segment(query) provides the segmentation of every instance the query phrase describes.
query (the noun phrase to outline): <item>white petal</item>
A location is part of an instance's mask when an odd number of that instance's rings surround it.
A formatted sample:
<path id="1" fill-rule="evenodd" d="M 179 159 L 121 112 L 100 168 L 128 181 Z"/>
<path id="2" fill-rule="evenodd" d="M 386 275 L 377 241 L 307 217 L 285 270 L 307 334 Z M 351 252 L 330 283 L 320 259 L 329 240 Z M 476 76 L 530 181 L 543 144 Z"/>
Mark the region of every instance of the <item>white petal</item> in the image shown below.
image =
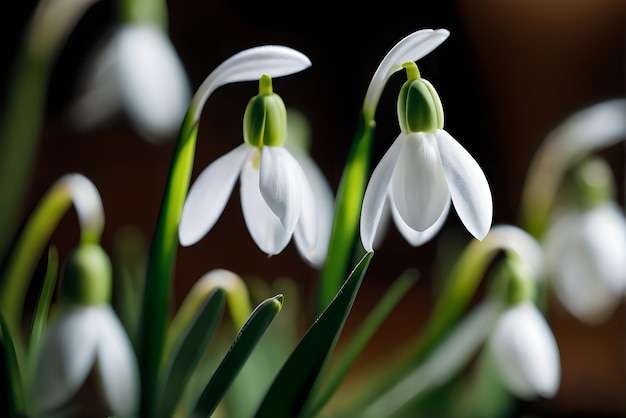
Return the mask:
<path id="1" fill-rule="evenodd" d="M 242 169 L 240 191 L 242 208 L 245 222 L 252 238 L 259 248 L 267 254 L 272 255 L 280 253 L 286 246 L 291 238 L 292 234 L 285 229 L 278 218 L 268 206 L 260 192 L 259 185 L 259 170 L 252 165 L 252 160 L 248 160 Z"/>
<path id="2" fill-rule="evenodd" d="M 334 214 L 334 196 L 331 188 L 322 172 L 312 159 L 306 154 L 302 152 L 295 152 L 294 156 L 302 168 L 309 184 L 313 195 L 313 202 L 308 204 L 309 198 L 303 194 L 303 207 L 300 221 L 295 232 L 295 243 L 300 253 L 312 266 L 317 268 L 323 265 L 327 256 L 331 233 Z M 317 227 L 315 244 L 311 247 L 306 244 L 299 227 L 301 223 L 310 223 L 309 218 L 315 216 Z M 308 213 L 309 209 L 305 208 L 310 205 L 315 215 Z"/>
<path id="3" fill-rule="evenodd" d="M 264 199 L 268 206 L 280 220 L 283 226 L 289 233 L 293 233 L 302 209 L 302 182 L 305 178 L 301 168 L 293 156 L 285 148 L 278 146 L 264 146 L 261 151 L 260 178 L 259 188 Z"/>
<path id="4" fill-rule="evenodd" d="M 515 395 L 522 399 L 531 400 L 538 395 L 547 398 L 553 397 L 557 392 L 560 381 L 560 360 L 556 340 L 545 319 L 532 302 L 525 302 L 507 310 L 500 319 L 494 330 L 491 341 L 494 356 L 504 382 Z"/>
<path id="5" fill-rule="evenodd" d="M 367 113 L 371 112 L 373 118 L 373 112 L 378 103 L 383 90 L 390 76 L 401 69 L 404 63 L 410 61 L 417 61 L 429 53 L 437 47 L 449 36 L 449 32 L 445 29 L 423 29 L 412 33 L 401 40 L 388 52 L 379 65 L 370 83 L 364 101 L 363 108 Z"/>
<path id="6" fill-rule="evenodd" d="M 142 136 L 149 141 L 157 143 L 174 137 L 180 128 L 191 97 L 190 87 L 185 70 L 170 39 L 159 27 L 149 24 L 124 25 L 119 31 L 116 41 L 120 56 L 119 65 L 119 75 L 124 102 L 130 119 Z"/>
<path id="7" fill-rule="evenodd" d="M 451 136 L 445 130 L 437 130 L 435 134 L 439 147 L 440 153 L 452 199 L 455 209 L 461 220 L 470 233 L 478 239 L 482 240 L 489 231 L 492 222 L 493 206 L 491 192 L 485 176 L 481 168 L 471 155 Z"/>
<path id="8" fill-rule="evenodd" d="M 396 165 L 391 181 L 393 203 L 404 222 L 411 228 L 417 231 L 424 231 L 431 227 L 439 219 L 450 198 L 447 183 L 436 140 L 433 135 L 421 133 L 410 133 L 404 137 L 404 144 Z"/>
<path id="9" fill-rule="evenodd" d="M 197 242 L 210 231 L 223 211 L 230 196 L 242 166 L 255 149 L 247 144 L 243 144 L 216 160 L 203 170 L 191 187 L 182 210 L 179 228 L 179 238 L 181 245 L 188 246 Z"/>
<path id="10" fill-rule="evenodd" d="M 546 233 L 544 241 L 548 273 L 560 302 L 568 311 L 587 324 L 598 324 L 607 320 L 621 301 L 626 281 L 626 261 L 623 255 L 626 251 L 626 229 L 620 209 L 614 205 L 598 207 L 588 214 L 573 210 L 562 213 L 552 222 Z"/>
<path id="11" fill-rule="evenodd" d="M 263 73 L 273 78 L 292 74 L 303 70 L 311 66 L 310 59 L 303 54 L 289 47 L 273 45 L 265 45 L 244 50 L 230 57 L 213 70 L 201 85 L 192 99 L 192 107 L 194 112 L 194 121 L 198 121 L 204 104 L 213 91 L 226 84 L 235 82 L 259 80 Z"/>
<path id="12" fill-rule="evenodd" d="M 51 321 L 44 336 L 38 357 L 35 381 L 35 388 L 34 401 L 38 412 L 49 412 L 63 405 L 76 394 L 85 381 L 94 364 L 98 340 L 98 327 L 94 326 L 93 319 L 98 315 L 93 313 L 95 307 L 77 307 L 63 311 Z"/>
<path id="13" fill-rule="evenodd" d="M 422 245 L 434 237 L 441 229 L 445 223 L 451 206 L 451 199 L 447 199 L 447 202 L 441 215 L 437 221 L 430 227 L 423 231 L 417 231 L 409 227 L 402 219 L 394 205 L 391 205 L 392 215 L 395 224 L 402 235 L 411 245 L 416 246 Z"/>
<path id="14" fill-rule="evenodd" d="M 363 245 L 366 251 L 371 252 L 375 237 L 381 217 L 392 175 L 401 152 L 403 143 L 403 134 L 400 134 L 375 168 L 371 176 L 365 192 L 362 206 L 360 224 L 360 234 Z"/>
<path id="15" fill-rule="evenodd" d="M 139 371 L 138 366 L 131 343 L 120 322 L 110 306 L 106 305 L 102 307 L 99 313 L 99 340 L 97 360 L 100 383 L 105 397 L 109 406 L 115 415 L 124 416 L 134 416 L 138 410 L 140 395 Z"/>

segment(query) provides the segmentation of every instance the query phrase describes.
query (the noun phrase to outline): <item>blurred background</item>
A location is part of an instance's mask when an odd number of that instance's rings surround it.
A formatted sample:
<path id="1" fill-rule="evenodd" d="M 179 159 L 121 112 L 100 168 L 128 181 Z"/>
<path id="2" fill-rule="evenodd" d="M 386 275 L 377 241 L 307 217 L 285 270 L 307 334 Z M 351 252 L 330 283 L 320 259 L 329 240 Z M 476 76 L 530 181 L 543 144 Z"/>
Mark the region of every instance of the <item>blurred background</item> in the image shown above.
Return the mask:
<path id="1" fill-rule="evenodd" d="M 516 223 L 520 194 L 531 158 L 544 137 L 571 113 L 595 103 L 625 95 L 626 10 L 623 0 L 530 0 L 418 1 L 366 6 L 299 1 L 249 2 L 181 0 L 169 3 L 169 33 L 189 77 L 193 92 L 218 64 L 240 50 L 261 44 L 282 44 L 299 50 L 311 58 L 313 66 L 300 74 L 274 80 L 274 88 L 288 106 L 302 112 L 311 122 L 312 154 L 336 191 L 368 83 L 381 59 L 394 44 L 409 33 L 422 28 L 447 28 L 451 33 L 449 40 L 418 63 L 423 76 L 438 89 L 446 114 L 445 128 L 478 160 L 490 183 L 494 198 L 494 223 Z M 22 210 L 23 220 L 49 186 L 66 172 L 80 172 L 90 178 L 100 190 L 106 214 L 103 247 L 110 249 L 121 227 L 134 226 L 149 240 L 156 220 L 176 138 L 158 146 L 142 140 L 123 117 L 104 127 L 81 133 L 69 125 L 66 111 L 77 93 L 77 80 L 93 48 L 116 23 L 116 3 L 111 0 L 99 0 L 81 19 L 56 61 L 50 81 L 35 170 Z M 626 416 L 626 315 L 622 305 L 607 323 L 591 327 L 582 324 L 553 302 L 549 317 L 562 355 L 562 384 L 556 399 L 520 406 L 520 411 L 542 416 Z M 421 279 L 380 330 L 357 364 L 357 369 L 389 356 L 401 341 L 415 334 L 429 315 L 441 240 L 437 239 L 417 249 L 409 246 L 392 227 L 382 248 L 375 254 L 345 332 L 365 314 L 390 282 L 409 267 L 419 269 Z M 227 268 L 243 276 L 254 275 L 270 282 L 281 276 L 295 277 L 306 295 L 314 292 L 317 272 L 302 261 L 291 243 L 282 254 L 268 259 L 248 237 L 236 192 L 213 231 L 195 246 L 179 249 L 173 305 L 177 306 L 195 280 L 213 268 Z M 248 100 L 257 93 L 257 83 L 242 83 L 219 88 L 207 103 L 202 115 L 192 181 L 207 164 L 241 143 L 243 113 Z M 0 4 L 0 97 L 4 102 L 21 37 L 37 2 L 9 0 Z M 374 164 L 397 136 L 396 93 L 404 79 L 400 76 L 392 78 L 378 106 Z M 73 213 L 66 217 L 52 239 L 64 257 L 78 241 L 78 231 Z M 452 246 L 462 247 L 470 238 L 452 211 L 442 235 L 451 237 Z M 623 205 L 624 146 L 606 151 L 620 185 L 618 198 Z"/>

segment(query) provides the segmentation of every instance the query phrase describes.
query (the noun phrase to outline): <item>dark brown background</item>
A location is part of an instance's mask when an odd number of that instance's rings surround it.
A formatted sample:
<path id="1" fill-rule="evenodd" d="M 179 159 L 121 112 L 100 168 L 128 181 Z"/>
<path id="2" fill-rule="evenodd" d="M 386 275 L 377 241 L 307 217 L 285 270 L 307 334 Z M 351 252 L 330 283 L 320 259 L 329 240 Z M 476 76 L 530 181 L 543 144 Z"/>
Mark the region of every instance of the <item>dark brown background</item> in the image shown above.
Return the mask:
<path id="1" fill-rule="evenodd" d="M 170 2 L 170 33 L 195 90 L 215 66 L 238 50 L 271 42 L 293 47 L 309 55 L 314 65 L 300 74 L 275 80 L 274 86 L 287 105 L 303 111 L 312 122 L 313 156 L 336 188 L 368 83 L 381 58 L 397 41 L 412 31 L 425 27 L 450 29 L 451 35 L 443 45 L 420 62 L 421 74 L 437 87 L 446 111 L 446 129 L 464 145 L 482 166 L 494 192 L 494 223 L 515 223 L 520 194 L 529 161 L 544 136 L 571 112 L 601 100 L 624 96 L 625 13 L 623 0 L 535 0 L 413 1 L 337 7 L 317 2 L 240 2 L 185 0 Z M 65 122 L 63 111 L 73 96 L 74 83 L 89 50 L 115 20 L 114 2 L 102 0 L 85 15 L 61 54 L 52 75 L 36 168 L 24 208 L 24 217 L 55 178 L 75 170 L 88 176 L 99 188 L 107 214 L 103 245 L 110 249 L 116 232 L 124 225 L 134 225 L 151 238 L 174 143 L 156 146 L 140 141 L 124 120 L 85 135 L 73 131 Z M 530 411 L 546 414 L 609 416 L 626 414 L 626 392 L 624 312 L 621 307 L 606 325 L 586 327 L 555 305 L 550 319 L 560 347 L 563 368 L 561 389 L 556 399 L 529 406 Z M 218 267 L 231 269 L 242 275 L 257 274 L 268 281 L 287 274 L 298 279 L 305 291 L 312 292 L 317 273 L 302 262 L 291 244 L 282 254 L 269 259 L 257 249 L 246 232 L 236 192 L 214 230 L 200 244 L 179 250 L 173 306 L 177 305 L 193 282 L 206 271 Z M 418 249 L 410 247 L 393 230 L 374 258 L 348 323 L 347 334 L 395 276 L 411 266 L 420 269 L 422 279 L 380 331 L 358 364 L 359 370 L 374 360 L 382 361 L 400 340 L 414 334 L 426 319 L 431 305 L 431 274 L 438 251 L 436 240 Z M 193 178 L 211 161 L 241 142 L 241 121 L 247 100 L 256 93 L 254 82 L 220 88 L 205 106 L 198 141 Z M 10 69 L 26 21 L 34 6 L 32 2 L 8 1 L 0 5 L 1 73 L 0 92 L 4 98 Z M 378 159 L 397 134 L 393 87 L 384 93 L 377 114 L 378 127 L 374 159 Z M 68 215 L 53 238 L 64 256 L 77 241 L 75 219 Z M 459 245 L 469 239 L 455 214 L 450 215 L 445 229 L 460 233 Z M 619 180 L 624 180 L 622 147 L 609 152 Z M 398 87 L 402 77 L 390 81 Z"/>

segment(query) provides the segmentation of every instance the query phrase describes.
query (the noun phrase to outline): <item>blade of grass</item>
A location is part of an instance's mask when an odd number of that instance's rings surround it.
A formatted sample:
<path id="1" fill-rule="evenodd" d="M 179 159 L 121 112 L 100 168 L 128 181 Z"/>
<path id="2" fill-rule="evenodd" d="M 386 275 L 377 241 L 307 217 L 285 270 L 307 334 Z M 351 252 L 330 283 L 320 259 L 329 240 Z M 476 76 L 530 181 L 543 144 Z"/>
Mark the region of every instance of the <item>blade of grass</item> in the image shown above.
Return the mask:
<path id="1" fill-rule="evenodd" d="M 373 253 L 367 253 L 357 265 L 327 308 L 313 324 L 301 340 L 279 372 L 256 413 L 256 417 L 272 417 L 277 418 L 298 416 L 303 409 L 307 400 L 313 391 L 316 382 L 330 356 L 337 341 L 367 269 Z"/>
<path id="2" fill-rule="evenodd" d="M 194 409 L 193 417 L 208 417 L 214 412 L 225 393 L 243 366 L 270 324 L 282 308 L 283 296 L 278 295 L 262 302 L 252 313 L 241 329 L 231 347 L 205 388 Z"/>
<path id="3" fill-rule="evenodd" d="M 204 352 L 221 318 L 225 303 L 225 292 L 217 287 L 208 297 L 188 326 L 185 332 L 174 349 L 166 364 L 161 381 L 161 388 L 157 402 L 158 406 L 156 412 L 158 416 L 166 418 L 171 417 L 182 395 L 193 372 Z"/>

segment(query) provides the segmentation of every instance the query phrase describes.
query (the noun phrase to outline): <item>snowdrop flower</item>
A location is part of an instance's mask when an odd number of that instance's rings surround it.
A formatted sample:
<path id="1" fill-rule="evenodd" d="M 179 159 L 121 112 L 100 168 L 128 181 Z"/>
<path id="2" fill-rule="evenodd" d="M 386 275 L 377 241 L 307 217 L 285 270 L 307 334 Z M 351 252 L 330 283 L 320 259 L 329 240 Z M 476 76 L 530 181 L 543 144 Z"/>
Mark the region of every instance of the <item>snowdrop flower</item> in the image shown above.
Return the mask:
<path id="1" fill-rule="evenodd" d="M 85 75 L 81 94 L 70 109 L 70 119 L 77 128 L 85 130 L 90 129 L 110 119 L 123 110 L 138 133 L 146 140 L 153 143 L 160 143 L 175 136 L 179 129 L 191 97 L 189 82 L 184 68 L 167 34 L 155 24 L 143 22 L 139 23 L 125 24 L 119 27 L 96 54 Z"/>
<path id="2" fill-rule="evenodd" d="M 546 270 L 558 298 L 565 308 L 580 320 L 588 324 L 598 324 L 608 319 L 622 299 L 626 285 L 626 219 L 621 209 L 612 198 L 614 187 L 611 170 L 605 162 L 599 159 L 593 159 L 586 162 L 576 170 L 575 183 L 578 187 L 576 195 L 579 205 L 568 204 L 562 211 L 557 211 L 548 227 L 544 240 L 544 246 L 547 262 Z"/>
<path id="3" fill-rule="evenodd" d="M 420 245 L 432 237 L 443 226 L 451 201 L 468 231 L 478 239 L 483 239 L 490 229 L 492 218 L 492 199 L 490 189 L 484 174 L 474 159 L 452 136 L 443 129 L 443 108 L 434 87 L 426 80 L 422 79 L 415 63 L 409 61 L 403 65 L 407 72 L 408 80 L 401 89 L 398 100 L 398 116 L 401 129 L 400 134 L 374 170 L 364 196 L 360 228 L 363 247 L 372 252 L 377 228 L 381 220 L 386 199 L 388 199 L 395 224 L 412 245 Z"/>
<path id="4" fill-rule="evenodd" d="M 490 349 L 503 381 L 514 395 L 524 400 L 531 400 L 539 396 L 546 398 L 552 398 L 556 393 L 560 383 L 560 361 L 558 347 L 554 336 L 544 317 L 539 311 L 534 303 L 528 300 L 511 307 L 502 314 L 495 327 L 490 338 Z"/>
<path id="5" fill-rule="evenodd" d="M 138 410 L 139 400 L 139 374 L 138 367 L 130 341 L 109 303 L 111 295 L 111 266 L 108 258 L 99 245 L 90 244 L 80 246 L 69 258 L 63 278 L 59 310 L 48 325 L 38 352 L 34 381 L 34 393 L 33 400 L 37 416 L 57 413 L 66 408 L 73 408 L 77 401 L 75 397 L 90 375 L 95 376 L 106 413 L 122 416 L 134 416 Z M 81 409 L 86 405 L 77 405 Z"/>
<path id="6" fill-rule="evenodd" d="M 244 115 L 244 143 L 211 164 L 200 174 L 191 188 L 183 207 L 179 229 L 179 238 L 182 245 L 186 246 L 194 244 L 210 231 L 222 212 L 238 178 L 241 183 L 240 191 L 244 220 L 253 239 L 262 251 L 270 255 L 281 253 L 294 233 L 296 241 L 300 241 L 298 248 L 305 248 L 303 256 L 313 260 L 317 243 L 317 217 L 315 199 L 311 186 L 303 170 L 296 160 L 283 146 L 286 134 L 286 109 L 281 97 L 273 93 L 271 77 L 263 74 L 259 82 L 259 94 L 251 99 Z"/>

